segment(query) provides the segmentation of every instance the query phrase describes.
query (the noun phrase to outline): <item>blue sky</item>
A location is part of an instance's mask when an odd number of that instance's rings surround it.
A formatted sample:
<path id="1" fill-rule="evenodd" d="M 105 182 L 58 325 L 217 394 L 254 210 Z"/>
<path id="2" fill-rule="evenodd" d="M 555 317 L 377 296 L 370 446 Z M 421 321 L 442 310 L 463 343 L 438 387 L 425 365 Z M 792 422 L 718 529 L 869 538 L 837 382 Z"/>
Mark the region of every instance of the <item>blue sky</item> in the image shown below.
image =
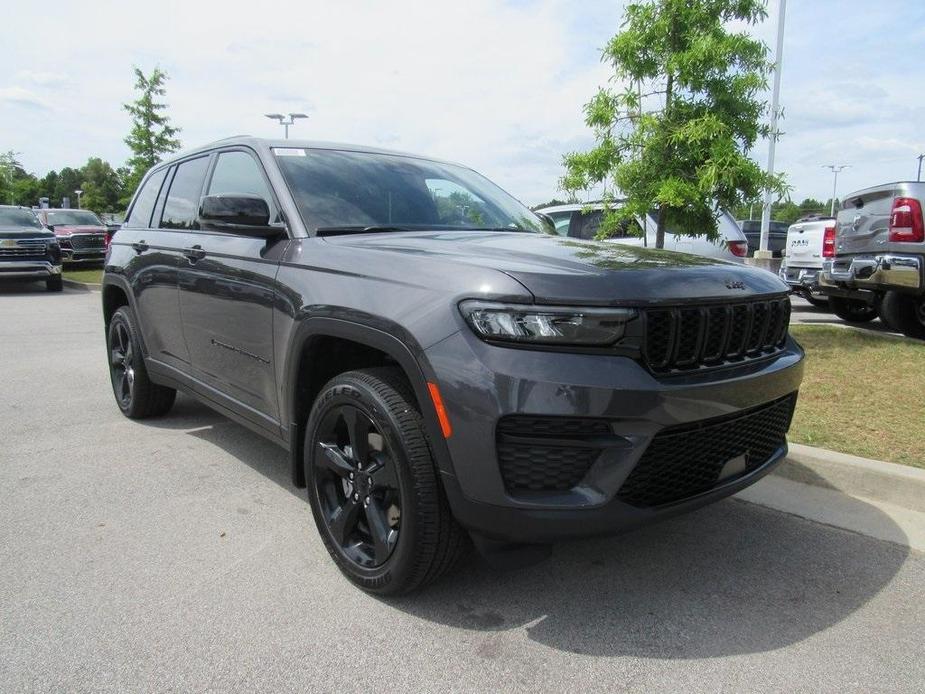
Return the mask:
<path id="1" fill-rule="evenodd" d="M 440 2 L 354 0 L 274 3 L 256 15 L 253 2 L 69 2 L 49 0 L 39 6 L 20 3 L 6 11 L 0 34 L 5 55 L 0 68 L 0 150 L 17 150 L 25 167 L 40 174 L 51 168 L 81 165 L 91 155 L 119 164 L 129 156 L 122 140 L 130 124 L 119 104 L 132 99 L 132 66 L 165 68 L 170 75 L 168 99 L 184 145 L 192 146 L 232 134 L 277 135 L 279 128 L 261 114 L 276 111 L 304 111 L 311 116 L 292 131 L 298 137 L 363 143 L 435 155 L 472 165 L 530 205 L 555 196 L 562 153 L 591 145 L 591 135 L 583 125 L 581 106 L 610 75 L 599 59 L 600 48 L 619 27 L 623 2 L 548 0 Z M 784 134 L 778 145 L 777 168 L 787 173 L 795 199 L 830 196 L 832 176 L 823 163 L 850 163 L 839 179 L 839 193 L 885 181 L 915 178 L 916 155 L 925 151 L 925 1 L 789 0 L 786 26 L 782 91 Z M 769 3 L 769 19 L 755 33 L 773 47 L 777 2 Z M 752 155 L 764 165 L 767 145 L 761 142 Z"/>

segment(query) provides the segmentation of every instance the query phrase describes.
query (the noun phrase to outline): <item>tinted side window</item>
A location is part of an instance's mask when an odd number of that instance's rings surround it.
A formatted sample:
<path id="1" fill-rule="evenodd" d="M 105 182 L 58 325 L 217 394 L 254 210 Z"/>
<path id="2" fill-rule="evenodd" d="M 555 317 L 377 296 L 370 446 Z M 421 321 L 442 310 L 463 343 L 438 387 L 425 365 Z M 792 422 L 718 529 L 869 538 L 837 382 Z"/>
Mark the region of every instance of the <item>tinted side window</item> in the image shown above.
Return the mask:
<path id="1" fill-rule="evenodd" d="M 161 219 L 160 228 L 189 230 L 200 228 L 197 221 L 198 211 L 204 178 L 209 161 L 209 157 L 201 157 L 179 164 L 168 194 Z"/>
<path id="2" fill-rule="evenodd" d="M 136 199 L 129 216 L 124 223 L 125 227 L 144 228 L 149 227 L 152 214 L 158 194 L 165 177 L 167 169 L 165 168 L 153 174 L 144 184 Z"/>
<path id="3" fill-rule="evenodd" d="M 593 240 L 600 227 L 603 213 L 600 211 L 593 211 L 588 213 L 579 213 L 573 216 L 570 228 L 570 236 L 579 238 L 585 240 Z"/>
<path id="4" fill-rule="evenodd" d="M 245 152 L 238 151 L 220 153 L 209 185 L 208 194 L 248 193 L 262 196 L 272 210 L 272 198 L 257 163 L 252 156 Z"/>
<path id="5" fill-rule="evenodd" d="M 572 216 L 572 212 L 556 212 L 554 213 L 548 213 L 548 216 L 553 219 L 556 233 L 561 236 L 568 236 L 568 231 Z"/>

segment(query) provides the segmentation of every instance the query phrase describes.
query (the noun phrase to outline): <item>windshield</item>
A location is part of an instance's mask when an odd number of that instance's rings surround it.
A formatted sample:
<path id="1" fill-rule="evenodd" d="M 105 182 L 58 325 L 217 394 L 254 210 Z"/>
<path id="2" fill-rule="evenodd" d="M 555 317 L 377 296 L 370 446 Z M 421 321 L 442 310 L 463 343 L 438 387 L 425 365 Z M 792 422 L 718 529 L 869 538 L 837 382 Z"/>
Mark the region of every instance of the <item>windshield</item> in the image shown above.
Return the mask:
<path id="1" fill-rule="evenodd" d="M 84 225 L 103 226 L 98 217 L 92 212 L 84 210 L 64 210 L 62 211 L 49 211 L 47 214 L 47 224 L 52 226 L 61 225 Z"/>
<path id="2" fill-rule="evenodd" d="M 42 228 L 42 226 L 33 213 L 27 210 L 12 208 L 0 208 L 0 226 L 9 227 Z"/>
<path id="3" fill-rule="evenodd" d="M 482 176 L 463 167 L 400 155 L 314 149 L 275 148 L 274 153 L 307 228 L 313 232 L 320 230 L 363 230 L 374 226 L 384 231 L 422 229 L 544 231 L 544 222 L 527 208 Z"/>

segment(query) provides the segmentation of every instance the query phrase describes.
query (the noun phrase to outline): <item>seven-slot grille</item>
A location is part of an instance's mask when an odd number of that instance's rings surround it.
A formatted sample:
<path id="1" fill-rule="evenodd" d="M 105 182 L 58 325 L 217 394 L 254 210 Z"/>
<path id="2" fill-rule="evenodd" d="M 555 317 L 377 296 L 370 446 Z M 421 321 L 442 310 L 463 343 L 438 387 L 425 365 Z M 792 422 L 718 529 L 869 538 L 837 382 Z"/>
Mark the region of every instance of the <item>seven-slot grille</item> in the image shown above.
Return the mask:
<path id="1" fill-rule="evenodd" d="M 709 367 L 774 353 L 782 348 L 786 338 L 790 314 L 790 303 L 787 297 L 710 306 L 688 306 L 644 309 L 646 332 L 643 354 L 647 366 L 654 372 L 664 373 Z"/>
<path id="2" fill-rule="evenodd" d="M 70 237 L 71 248 L 76 251 L 98 250 L 101 251 L 105 250 L 105 234 L 75 234 Z"/>
<path id="3" fill-rule="evenodd" d="M 785 442 L 796 401 L 796 393 L 737 414 L 667 428 L 655 436 L 618 492 L 617 497 L 630 504 L 642 507 L 656 506 L 688 498 L 710 490 L 720 482 L 724 467 L 730 461 L 744 456 L 743 465 L 735 474 L 751 472 L 765 464 Z"/>

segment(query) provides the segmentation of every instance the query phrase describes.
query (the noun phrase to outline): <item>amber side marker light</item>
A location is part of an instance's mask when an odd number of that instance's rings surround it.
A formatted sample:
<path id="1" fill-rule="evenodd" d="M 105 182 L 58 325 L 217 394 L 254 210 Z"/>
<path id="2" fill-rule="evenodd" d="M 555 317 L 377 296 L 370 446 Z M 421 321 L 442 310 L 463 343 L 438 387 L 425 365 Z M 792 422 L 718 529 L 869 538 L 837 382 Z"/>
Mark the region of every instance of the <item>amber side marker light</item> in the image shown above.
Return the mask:
<path id="1" fill-rule="evenodd" d="M 441 428 L 444 438 L 449 438 L 452 434 L 452 428 L 447 415 L 437 384 L 429 382 L 427 384 Z"/>

